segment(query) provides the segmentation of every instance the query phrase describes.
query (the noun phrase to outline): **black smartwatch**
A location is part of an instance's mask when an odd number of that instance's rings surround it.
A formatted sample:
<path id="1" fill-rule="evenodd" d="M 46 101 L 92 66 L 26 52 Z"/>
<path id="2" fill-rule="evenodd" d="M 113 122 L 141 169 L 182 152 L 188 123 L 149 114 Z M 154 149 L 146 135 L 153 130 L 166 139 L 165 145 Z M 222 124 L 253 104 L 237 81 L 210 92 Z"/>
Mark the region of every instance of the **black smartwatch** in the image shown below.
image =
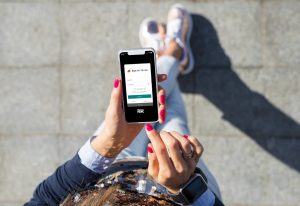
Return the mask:
<path id="1" fill-rule="evenodd" d="M 205 193 L 208 188 L 206 182 L 202 176 L 203 175 L 198 174 L 194 174 L 188 182 L 184 185 L 182 187 L 177 194 L 170 193 L 168 190 L 168 195 L 170 195 L 176 202 L 181 203 L 185 205 L 187 205 L 192 203 L 196 200 L 204 193 Z"/>

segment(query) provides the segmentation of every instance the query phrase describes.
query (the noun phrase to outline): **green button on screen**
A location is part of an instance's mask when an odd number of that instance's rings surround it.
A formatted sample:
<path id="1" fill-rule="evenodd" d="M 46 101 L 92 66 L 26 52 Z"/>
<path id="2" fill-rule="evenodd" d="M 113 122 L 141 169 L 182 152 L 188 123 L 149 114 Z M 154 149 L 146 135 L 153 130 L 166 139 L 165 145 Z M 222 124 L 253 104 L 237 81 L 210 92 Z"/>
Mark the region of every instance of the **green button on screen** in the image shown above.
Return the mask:
<path id="1" fill-rule="evenodd" d="M 146 98 L 151 98 L 151 94 L 145 94 L 143 95 L 128 95 L 128 99 L 133 99 Z"/>

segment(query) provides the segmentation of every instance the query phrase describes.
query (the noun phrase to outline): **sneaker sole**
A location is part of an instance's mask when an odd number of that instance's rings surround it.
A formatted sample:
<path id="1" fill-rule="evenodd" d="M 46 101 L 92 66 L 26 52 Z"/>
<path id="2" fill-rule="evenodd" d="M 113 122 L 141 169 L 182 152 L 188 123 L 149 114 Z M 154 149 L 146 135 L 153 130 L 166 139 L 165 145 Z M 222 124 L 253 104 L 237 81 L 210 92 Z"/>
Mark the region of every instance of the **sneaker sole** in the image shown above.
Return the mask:
<path id="1" fill-rule="evenodd" d="M 192 32 L 193 28 L 193 21 L 191 17 L 190 13 L 188 13 L 189 23 L 190 23 L 188 32 L 187 34 L 186 47 L 188 55 L 188 65 L 185 69 L 180 72 L 182 75 L 186 75 L 193 71 L 194 67 L 194 57 L 191 49 L 190 42 Z M 180 8 L 186 10 L 183 6 L 184 5 L 179 4 L 175 4 L 175 5 L 171 7 L 175 8 L 173 7 Z"/>
<path id="2" fill-rule="evenodd" d="M 185 75 L 193 71 L 194 67 L 194 58 L 190 44 L 190 41 L 193 28 L 193 22 L 190 14 L 188 15 L 189 19 L 190 25 L 187 38 L 187 42 L 186 42 L 189 59 L 187 68 L 181 72 L 183 73 L 181 74 Z"/>

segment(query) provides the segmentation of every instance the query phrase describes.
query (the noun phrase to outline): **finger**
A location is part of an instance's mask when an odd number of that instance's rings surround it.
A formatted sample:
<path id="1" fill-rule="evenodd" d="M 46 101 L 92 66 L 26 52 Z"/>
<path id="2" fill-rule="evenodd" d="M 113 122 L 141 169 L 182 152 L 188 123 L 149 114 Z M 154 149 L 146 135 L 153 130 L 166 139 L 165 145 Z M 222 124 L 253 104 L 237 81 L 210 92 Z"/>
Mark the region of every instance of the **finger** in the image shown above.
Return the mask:
<path id="1" fill-rule="evenodd" d="M 193 158 L 194 154 L 193 153 L 193 147 L 190 142 L 186 139 L 187 137 L 187 135 L 181 135 L 180 133 L 173 131 L 174 132 L 170 132 L 173 136 L 174 137 L 179 141 L 180 147 L 182 151 L 182 155 L 188 167 L 189 168 L 193 168 L 195 165 L 195 160 Z M 190 170 L 193 171 L 193 169 Z"/>
<path id="2" fill-rule="evenodd" d="M 175 131 L 173 131 L 169 133 L 173 134 L 171 135 L 174 137 L 179 141 L 181 150 L 182 150 L 184 154 L 182 155 L 187 155 L 192 153 L 190 152 L 193 152 L 192 148 L 193 148 L 189 140 L 187 140 L 187 136 L 185 134 L 184 136 Z"/>
<path id="3" fill-rule="evenodd" d="M 159 170 L 159 165 L 158 160 L 155 153 L 154 152 L 153 148 L 151 143 L 149 143 L 147 147 L 148 149 L 148 158 L 149 162 L 148 169 L 148 174 L 154 178 L 155 179 L 157 179 L 158 174 Z"/>
<path id="4" fill-rule="evenodd" d="M 158 86 L 158 95 L 159 99 L 158 97 L 159 101 L 159 104 L 165 105 L 166 103 L 166 97 L 165 90 L 160 86 Z"/>
<path id="5" fill-rule="evenodd" d="M 178 140 L 169 133 L 167 132 L 162 131 L 161 133 L 160 131 L 161 138 L 166 146 L 169 153 L 170 157 L 171 158 L 176 171 L 178 172 L 176 173 L 183 174 L 187 169 L 187 165 L 184 159 L 183 158 L 181 148 L 180 148 Z"/>
<path id="6" fill-rule="evenodd" d="M 167 75 L 165 74 L 159 74 L 157 75 L 158 81 L 159 82 L 161 82 L 167 79 Z"/>
<path id="7" fill-rule="evenodd" d="M 158 161 L 160 167 L 158 168 L 161 170 L 168 169 L 172 168 L 172 163 L 168 155 L 167 149 L 159 134 L 158 134 L 156 130 L 154 130 L 152 126 L 150 124 L 146 124 L 145 127 L 147 135 L 149 138 L 152 144 L 152 147 L 157 157 Z"/>
<path id="8" fill-rule="evenodd" d="M 115 78 L 114 83 L 114 87 L 111 94 L 110 103 L 109 105 L 110 109 L 114 110 L 115 111 L 120 111 L 122 107 L 122 82 L 119 78 Z"/>
<path id="9" fill-rule="evenodd" d="M 159 87 L 158 97 L 159 103 L 159 123 L 161 124 L 165 122 L 166 116 L 166 100 L 165 91 L 160 85 Z"/>
<path id="10" fill-rule="evenodd" d="M 166 116 L 166 109 L 165 105 L 160 105 L 159 108 L 159 123 L 161 124 L 165 122 Z"/>
<path id="11" fill-rule="evenodd" d="M 188 141 L 190 141 L 190 142 L 193 147 L 193 149 L 194 153 L 195 153 L 193 158 L 196 164 L 197 164 L 197 163 L 199 160 L 204 150 L 203 146 L 202 145 L 198 140 L 196 137 L 192 136 L 188 136 L 186 135 Z"/>

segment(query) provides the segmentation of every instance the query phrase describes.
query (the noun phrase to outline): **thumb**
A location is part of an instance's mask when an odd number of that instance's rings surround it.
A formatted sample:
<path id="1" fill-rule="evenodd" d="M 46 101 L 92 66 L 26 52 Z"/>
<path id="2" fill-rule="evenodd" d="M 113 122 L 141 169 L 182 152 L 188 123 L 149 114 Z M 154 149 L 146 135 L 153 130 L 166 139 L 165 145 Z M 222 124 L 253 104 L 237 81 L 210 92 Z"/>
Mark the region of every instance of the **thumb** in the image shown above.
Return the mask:
<path id="1" fill-rule="evenodd" d="M 118 112 L 121 111 L 122 107 L 122 83 L 120 79 L 119 78 L 115 78 L 114 83 L 114 87 L 111 94 L 110 102 L 109 107 L 110 107 L 110 111 Z"/>
<path id="2" fill-rule="evenodd" d="M 155 179 L 157 178 L 159 171 L 159 164 L 157 158 L 157 157 L 154 151 L 151 143 L 149 143 L 147 147 L 148 149 L 148 158 L 149 162 L 148 169 L 148 174 L 154 178 Z"/>

